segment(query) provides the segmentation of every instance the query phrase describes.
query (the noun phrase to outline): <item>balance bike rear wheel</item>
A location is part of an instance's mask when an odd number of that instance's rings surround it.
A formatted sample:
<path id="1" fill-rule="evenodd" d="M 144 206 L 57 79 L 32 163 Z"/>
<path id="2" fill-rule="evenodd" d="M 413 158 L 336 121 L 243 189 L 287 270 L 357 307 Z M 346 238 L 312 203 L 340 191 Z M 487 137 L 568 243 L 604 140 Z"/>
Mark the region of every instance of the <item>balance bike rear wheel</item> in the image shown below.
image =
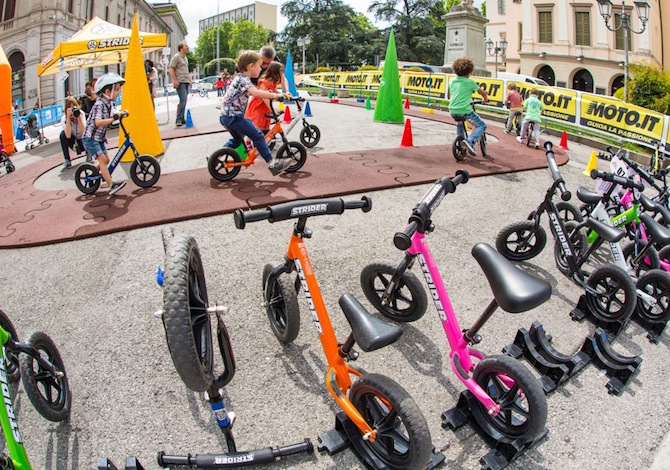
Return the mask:
<path id="1" fill-rule="evenodd" d="M 26 353 L 21 353 L 19 358 L 23 385 L 27 395 L 36 410 L 46 419 L 55 422 L 66 420 L 70 416 L 71 398 L 67 376 L 62 359 L 56 346 L 53 341 L 47 334 L 38 331 L 31 334 L 25 342 L 31 347 L 35 349 L 41 357 L 48 360 L 60 376 L 54 376 L 34 358 Z"/>
<path id="2" fill-rule="evenodd" d="M 241 162 L 240 156 L 238 154 L 235 150 L 227 147 L 224 147 L 214 152 L 208 159 L 208 169 L 211 176 L 219 181 L 227 181 L 236 177 L 240 170 L 240 166 L 237 166 L 226 168 L 225 165 L 231 163 L 237 163 Z"/>
<path id="3" fill-rule="evenodd" d="M 462 136 L 457 136 L 455 140 L 452 145 L 452 150 L 454 158 L 458 161 L 463 161 L 466 155 L 466 150 L 465 146 L 463 142 L 466 139 Z"/>
<path id="4" fill-rule="evenodd" d="M 670 273 L 660 269 L 655 269 L 646 272 L 639 278 L 636 284 L 637 289 L 650 295 L 655 299 L 657 305 L 651 305 L 646 303 L 641 296 L 638 296 L 636 314 L 650 323 L 666 323 L 670 317 Z"/>
<path id="5" fill-rule="evenodd" d="M 161 172 L 160 165 L 154 157 L 150 155 L 139 155 L 132 163 L 130 169 L 130 174 L 131 178 L 136 185 L 143 188 L 147 188 L 153 186 L 158 181 Z"/>
<path id="6" fill-rule="evenodd" d="M 404 389 L 390 378 L 377 374 L 363 374 L 352 386 L 349 391 L 349 399 L 360 413 L 370 427 L 378 431 L 375 441 L 362 440 L 364 446 L 372 456 L 379 460 L 389 469 L 422 469 L 427 468 L 432 449 L 429 427 L 424 416 L 414 401 Z"/>
<path id="7" fill-rule="evenodd" d="M 513 223 L 503 228 L 499 233 L 496 239 L 496 250 L 506 258 L 512 261 L 526 261 L 538 255 L 543 249 L 546 243 L 546 232 L 542 226 L 535 227 L 535 223 L 529 219 L 525 221 Z"/>
<path id="8" fill-rule="evenodd" d="M 300 142 L 288 142 L 280 147 L 276 153 L 277 158 L 288 158 L 292 159 L 294 163 L 285 170 L 287 172 L 294 172 L 300 169 L 305 164 L 307 155 L 306 154 L 306 149 Z"/>
<path id="9" fill-rule="evenodd" d="M 487 156 L 486 150 L 486 146 L 487 144 L 485 134 L 482 134 L 479 141 L 480 147 L 482 154 L 483 157 Z"/>
<path id="10" fill-rule="evenodd" d="M 632 279 L 623 269 L 615 265 L 605 264 L 597 267 L 590 275 L 587 280 L 587 286 L 597 294 L 590 293 L 587 289 L 586 295 L 587 305 L 591 313 L 598 318 L 606 322 L 619 321 L 623 323 L 630 317 L 636 307 L 637 292 Z"/>
<path id="11" fill-rule="evenodd" d="M 191 236 L 178 236 L 169 243 L 165 264 L 163 295 L 163 319 L 168 347 L 176 370 L 186 386 L 195 392 L 203 392 L 209 389 L 213 381 L 213 353 L 212 330 L 209 315 L 206 310 L 209 305 L 204 270 L 196 241 Z"/>
<path id="12" fill-rule="evenodd" d="M 303 145 L 308 148 L 312 148 L 317 145 L 320 140 L 320 131 L 317 126 L 311 124 L 302 127 L 300 134 L 300 140 Z"/>
<path id="13" fill-rule="evenodd" d="M 507 442 L 519 439 L 526 443 L 531 442 L 541 434 L 546 424 L 548 407 L 546 397 L 538 381 L 524 365 L 514 358 L 504 355 L 485 357 L 475 368 L 473 378 L 500 407 L 499 413 L 494 417 L 478 400 L 479 412 L 473 412 L 473 416 L 484 429 L 492 429 L 502 435 Z M 514 381 L 512 386 L 501 378 L 506 377 Z"/>
<path id="14" fill-rule="evenodd" d="M 83 163 L 78 166 L 75 172 L 75 184 L 80 191 L 85 194 L 92 194 L 97 191 L 101 183 L 100 174 L 98 168 L 94 165 L 90 163 Z"/>

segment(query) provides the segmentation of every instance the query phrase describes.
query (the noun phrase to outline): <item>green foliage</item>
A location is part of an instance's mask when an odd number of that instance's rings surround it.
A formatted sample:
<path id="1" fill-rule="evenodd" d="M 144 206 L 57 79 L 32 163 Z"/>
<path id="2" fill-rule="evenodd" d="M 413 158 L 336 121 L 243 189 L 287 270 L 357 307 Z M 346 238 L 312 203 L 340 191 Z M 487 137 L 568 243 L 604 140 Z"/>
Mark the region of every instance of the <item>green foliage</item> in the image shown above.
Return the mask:
<path id="1" fill-rule="evenodd" d="M 219 52 L 218 57 L 237 57 L 239 50 L 250 49 L 257 50 L 269 43 L 268 38 L 274 38 L 274 33 L 264 28 L 260 25 L 255 25 L 246 20 L 242 20 L 235 23 L 227 21 L 218 26 L 219 42 Z M 206 29 L 198 38 L 196 46 L 194 63 L 207 64 L 217 58 L 217 27 Z"/>
<path id="2" fill-rule="evenodd" d="M 625 99 L 624 98 L 624 89 L 625 88 L 621 87 L 613 94 L 613 98 L 614 97 L 621 100 Z M 629 83 L 629 90 L 630 92 L 630 87 L 632 84 L 633 83 Z"/>
<path id="3" fill-rule="evenodd" d="M 333 71 L 333 67 L 318 66 L 314 71 L 314 73 L 331 72 Z"/>
<path id="4" fill-rule="evenodd" d="M 266 42 L 268 34 L 264 27 L 261 25 L 256 25 L 246 20 L 239 20 L 235 25 L 232 32 L 229 44 L 231 55 L 236 57 L 241 50 L 259 50 Z"/>
<path id="5" fill-rule="evenodd" d="M 446 0 L 445 5 L 445 11 L 448 13 L 451 9 L 453 7 L 460 4 L 461 2 L 461 0 Z"/>
<path id="6" fill-rule="evenodd" d="M 188 66 L 189 72 L 192 72 L 196 67 L 196 58 L 194 54 L 190 51 L 186 53 L 186 55 L 188 62 Z"/>
<path id="7" fill-rule="evenodd" d="M 378 69 L 378 68 L 372 65 L 364 65 L 360 67 L 359 67 L 358 71 L 377 71 Z"/>
<path id="8" fill-rule="evenodd" d="M 219 70 L 223 71 L 226 67 L 231 75 L 232 75 L 235 69 L 236 65 L 235 59 L 226 57 L 227 58 L 220 58 L 220 66 Z M 217 60 L 213 59 L 205 64 L 203 67 L 203 72 L 204 76 L 211 76 L 217 74 Z"/>
<path id="9" fill-rule="evenodd" d="M 629 101 L 634 104 L 655 111 L 666 114 L 670 114 L 670 100 L 668 97 L 670 94 L 670 73 L 665 72 L 657 67 L 639 64 L 633 64 L 630 68 L 633 81 L 629 83 Z"/>
<path id="10" fill-rule="evenodd" d="M 410 66 L 412 67 L 404 68 L 403 69 L 403 70 L 417 72 L 425 72 L 425 70 L 420 67 L 416 66 Z"/>

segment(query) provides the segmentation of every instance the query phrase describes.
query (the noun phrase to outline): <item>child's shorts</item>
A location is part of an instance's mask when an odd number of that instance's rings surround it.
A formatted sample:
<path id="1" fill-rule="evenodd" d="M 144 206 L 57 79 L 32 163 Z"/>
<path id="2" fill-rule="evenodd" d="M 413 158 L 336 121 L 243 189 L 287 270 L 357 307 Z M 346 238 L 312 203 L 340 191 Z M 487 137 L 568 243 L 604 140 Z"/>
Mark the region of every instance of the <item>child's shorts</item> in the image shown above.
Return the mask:
<path id="1" fill-rule="evenodd" d="M 100 155 L 107 154 L 107 150 L 104 142 L 97 141 L 89 137 L 84 137 L 82 140 L 85 149 L 88 155 L 92 156 L 94 158 L 98 158 Z"/>

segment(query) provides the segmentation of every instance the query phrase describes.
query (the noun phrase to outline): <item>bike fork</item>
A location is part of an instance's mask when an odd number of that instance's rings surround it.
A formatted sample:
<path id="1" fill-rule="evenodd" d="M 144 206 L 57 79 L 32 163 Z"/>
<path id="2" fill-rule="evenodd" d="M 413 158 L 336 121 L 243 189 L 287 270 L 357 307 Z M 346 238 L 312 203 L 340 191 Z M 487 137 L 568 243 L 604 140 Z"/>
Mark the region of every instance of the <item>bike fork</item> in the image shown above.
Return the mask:
<path id="1" fill-rule="evenodd" d="M 236 452 L 236 446 L 232 430 L 235 419 L 235 415 L 234 412 L 228 412 L 223 399 L 223 394 L 221 389 L 206 391 L 204 397 L 209 404 L 214 415 L 216 423 L 225 437 L 228 450 L 228 452 Z"/>
<path id="2" fill-rule="evenodd" d="M 400 279 L 407 269 L 410 269 L 415 259 L 415 255 L 411 255 L 407 252 L 405 257 L 400 263 L 396 269 L 391 279 L 382 296 L 381 302 L 383 306 L 388 306 L 393 298 L 394 297 L 394 293 L 397 289 Z"/>

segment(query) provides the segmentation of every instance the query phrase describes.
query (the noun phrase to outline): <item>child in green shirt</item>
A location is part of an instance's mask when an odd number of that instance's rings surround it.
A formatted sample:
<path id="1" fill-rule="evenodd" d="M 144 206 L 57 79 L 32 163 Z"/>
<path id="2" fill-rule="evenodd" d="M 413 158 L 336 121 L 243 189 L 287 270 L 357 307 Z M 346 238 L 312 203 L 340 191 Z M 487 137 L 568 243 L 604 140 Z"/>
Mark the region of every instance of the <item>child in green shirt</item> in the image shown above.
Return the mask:
<path id="1" fill-rule="evenodd" d="M 532 88 L 530 91 L 529 97 L 524 101 L 523 106 L 526 112 L 522 126 L 521 135 L 516 138 L 518 142 L 523 143 L 527 135 L 531 121 L 534 125 L 534 130 L 535 148 L 538 149 L 540 142 L 540 126 L 541 114 L 544 108 L 543 104 L 539 99 L 539 92 L 536 88 Z"/>
<path id="2" fill-rule="evenodd" d="M 476 82 L 469 78 L 474 69 L 474 65 L 472 61 L 469 57 L 463 57 L 455 60 L 452 65 L 453 70 L 458 76 L 450 82 L 448 86 L 449 110 L 452 117 L 458 116 L 462 116 L 475 127 L 471 134 L 463 142 L 471 155 L 476 155 L 474 147 L 474 143 L 478 142 L 481 136 L 486 131 L 486 125 L 474 110 L 471 104 L 472 94 L 477 91 L 483 98 L 483 104 L 489 100 L 486 91 L 478 86 Z M 464 123 L 460 122 L 457 125 L 457 131 L 458 135 L 465 137 Z"/>

